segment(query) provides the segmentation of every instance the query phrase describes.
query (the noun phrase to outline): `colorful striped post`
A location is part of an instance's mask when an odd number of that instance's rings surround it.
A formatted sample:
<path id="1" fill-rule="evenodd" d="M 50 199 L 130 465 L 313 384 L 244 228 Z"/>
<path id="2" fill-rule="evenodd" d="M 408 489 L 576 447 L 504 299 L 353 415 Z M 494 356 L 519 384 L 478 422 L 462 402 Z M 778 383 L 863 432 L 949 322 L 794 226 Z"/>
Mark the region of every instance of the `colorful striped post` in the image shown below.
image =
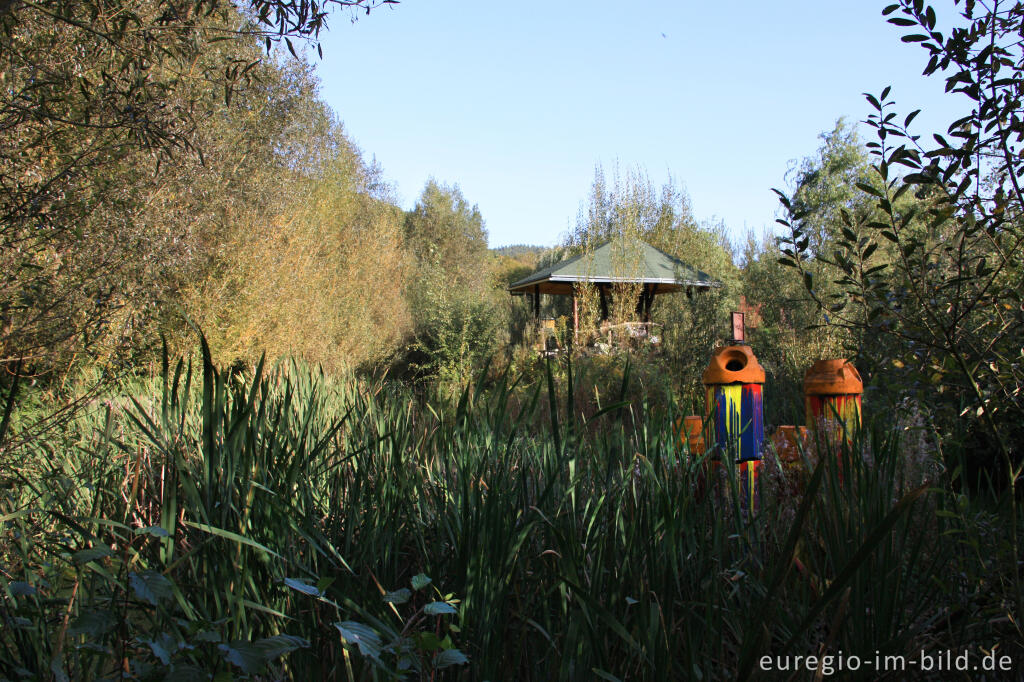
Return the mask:
<path id="1" fill-rule="evenodd" d="M 838 454 L 848 452 L 854 431 L 860 426 L 863 388 L 863 382 L 856 368 L 845 359 L 818 360 L 806 373 L 804 381 L 805 409 L 807 425 L 815 434 L 819 447 L 819 457 L 823 448 L 826 453 L 829 449 Z"/>
<path id="2" fill-rule="evenodd" d="M 712 460 L 736 463 L 741 497 L 741 507 L 745 512 L 756 511 L 759 502 L 757 482 L 764 438 L 762 392 L 766 374 L 748 345 L 730 345 L 716 350 L 702 376 L 702 381 L 706 388 L 706 419 Z"/>

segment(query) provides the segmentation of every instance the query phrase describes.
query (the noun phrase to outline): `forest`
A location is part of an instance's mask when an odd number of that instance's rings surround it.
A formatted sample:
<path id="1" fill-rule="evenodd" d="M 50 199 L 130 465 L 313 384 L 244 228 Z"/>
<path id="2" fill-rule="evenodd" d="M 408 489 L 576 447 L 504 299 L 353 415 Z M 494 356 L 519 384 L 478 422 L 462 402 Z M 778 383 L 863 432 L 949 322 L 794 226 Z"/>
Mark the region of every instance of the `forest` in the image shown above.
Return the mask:
<path id="1" fill-rule="evenodd" d="M 957 1 L 948 32 L 925 0 L 900 0 L 880 11 L 924 56 L 924 75 L 972 103 L 972 112 L 941 132 L 915 129 L 917 111 L 897 109 L 887 88 L 865 96 L 872 113 L 860 126 L 841 117 L 820 134 L 820 147 L 779 180 L 776 232 L 734 241 L 726 224 L 696 217 L 683 182 L 653 183 L 644 167 L 598 166 L 560 245 L 489 247 L 486 217 L 454 181 L 430 179 L 409 210 L 319 93 L 314 63 L 329 11 L 363 17 L 394 0 L 83 0 L 9 0 L 0 11 L 0 680 L 166 680 L 1013 679 L 1024 675 L 1022 467 L 1024 463 L 1024 2 Z M 730 341 L 729 313 L 745 311 L 746 339 L 764 370 L 765 433 L 805 422 L 804 374 L 817 359 L 847 358 L 863 376 L 863 417 L 839 441 L 813 434 L 790 463 L 765 441 L 756 509 L 743 507 L 735 468 L 708 469 L 712 460 L 681 433 L 682 416 L 707 414 L 702 374 L 715 349 Z M 567 258 L 640 240 L 701 270 L 717 283 L 706 291 L 660 295 L 650 310 L 658 341 L 609 341 L 607 327 L 637 322 L 636 289 L 616 284 L 605 321 L 594 291 L 583 282 L 570 297 L 509 296 L 509 284 Z M 850 659 L 903 661 L 890 669 L 839 667 Z M 947 651 L 974 667 L 929 669 Z M 800 655 L 804 668 L 786 668 L 779 662 Z"/>

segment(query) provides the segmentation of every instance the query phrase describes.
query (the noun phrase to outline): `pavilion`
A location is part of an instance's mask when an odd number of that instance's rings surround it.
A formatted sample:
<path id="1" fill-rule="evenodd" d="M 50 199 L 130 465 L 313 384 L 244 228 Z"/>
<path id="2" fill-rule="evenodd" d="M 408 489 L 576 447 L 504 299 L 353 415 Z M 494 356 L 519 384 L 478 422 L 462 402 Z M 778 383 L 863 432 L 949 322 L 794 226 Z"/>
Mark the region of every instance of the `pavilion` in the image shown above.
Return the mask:
<path id="1" fill-rule="evenodd" d="M 565 295 L 573 297 L 573 324 L 574 336 L 578 329 L 578 316 L 577 283 L 595 286 L 599 292 L 602 320 L 607 320 L 609 298 L 615 284 L 640 284 L 641 288 L 636 310 L 644 323 L 650 322 L 650 310 L 656 295 L 684 290 L 688 295 L 722 285 L 707 274 L 676 258 L 642 241 L 629 246 L 632 264 L 617 267 L 613 241 L 607 241 L 593 250 L 570 258 L 542 269 L 510 285 L 509 292 L 514 296 L 530 296 L 535 317 L 540 318 L 540 295 Z"/>

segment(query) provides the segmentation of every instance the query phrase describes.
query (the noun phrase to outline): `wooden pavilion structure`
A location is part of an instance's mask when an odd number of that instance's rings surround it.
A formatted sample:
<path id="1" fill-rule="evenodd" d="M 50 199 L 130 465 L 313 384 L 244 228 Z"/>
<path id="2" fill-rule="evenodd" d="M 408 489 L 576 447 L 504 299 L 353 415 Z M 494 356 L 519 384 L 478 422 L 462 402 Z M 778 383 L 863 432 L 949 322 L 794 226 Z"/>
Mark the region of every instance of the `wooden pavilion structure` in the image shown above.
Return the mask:
<path id="1" fill-rule="evenodd" d="M 573 326 L 574 338 L 578 331 L 578 316 L 577 284 L 584 284 L 596 287 L 600 298 L 601 320 L 607 320 L 612 288 L 617 284 L 641 284 L 636 310 L 644 324 L 650 322 L 650 312 L 656 295 L 684 291 L 688 295 L 722 285 L 707 274 L 682 261 L 642 241 L 637 241 L 621 249 L 629 252 L 627 265 L 617 264 L 616 260 L 623 260 L 622 253 L 616 254 L 614 241 L 607 241 L 593 250 L 570 258 L 542 269 L 510 285 L 508 290 L 512 296 L 524 296 L 530 297 L 535 318 L 540 318 L 540 295 L 573 296 Z"/>

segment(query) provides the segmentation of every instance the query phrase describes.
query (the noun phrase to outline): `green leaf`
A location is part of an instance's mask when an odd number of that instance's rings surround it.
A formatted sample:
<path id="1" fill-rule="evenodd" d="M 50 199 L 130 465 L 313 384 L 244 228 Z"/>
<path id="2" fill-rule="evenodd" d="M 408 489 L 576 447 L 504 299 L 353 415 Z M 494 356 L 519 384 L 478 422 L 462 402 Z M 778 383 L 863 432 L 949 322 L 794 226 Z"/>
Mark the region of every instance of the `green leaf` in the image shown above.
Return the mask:
<path id="1" fill-rule="evenodd" d="M 883 198 L 884 194 L 878 189 L 871 185 L 867 183 L 861 182 L 856 182 L 854 185 L 862 191 L 868 194 L 879 198 Z"/>
<path id="2" fill-rule="evenodd" d="M 442 669 L 454 665 L 463 665 L 468 664 L 469 660 L 459 649 L 447 649 L 439 653 L 433 660 L 433 667 L 436 669 Z"/>
<path id="3" fill-rule="evenodd" d="M 416 634 L 414 638 L 416 642 L 417 648 L 423 651 L 435 651 L 442 648 L 441 640 L 434 633 L 427 631 Z"/>
<path id="4" fill-rule="evenodd" d="M 424 608 L 424 613 L 428 615 L 445 615 L 456 614 L 457 610 L 450 604 L 446 602 L 435 602 L 428 603 Z"/>
<path id="5" fill-rule="evenodd" d="M 113 552 L 106 546 L 100 545 L 95 547 L 78 551 L 72 555 L 72 559 L 75 564 L 80 565 L 109 556 L 113 556 Z"/>
<path id="6" fill-rule="evenodd" d="M 172 654 L 178 651 L 180 647 L 179 642 L 166 632 L 162 632 L 155 639 L 139 639 L 140 643 L 148 645 L 155 657 L 161 661 L 165 666 L 170 664 Z"/>
<path id="7" fill-rule="evenodd" d="M 11 595 L 16 597 L 23 596 L 30 596 L 36 594 L 37 590 L 33 586 L 26 582 L 20 581 L 14 581 L 9 584 L 9 588 Z"/>
<path id="8" fill-rule="evenodd" d="M 173 585 L 170 580 L 158 572 L 149 570 L 139 573 L 133 572 L 129 574 L 129 584 L 137 597 L 156 605 L 160 599 L 165 599 L 173 597 Z"/>
<path id="9" fill-rule="evenodd" d="M 432 579 L 423 573 L 420 573 L 412 577 L 411 583 L 414 590 L 418 591 L 432 583 Z"/>
<path id="10" fill-rule="evenodd" d="M 218 646 L 227 661 L 241 669 L 245 674 L 257 674 L 265 667 L 266 661 L 263 650 L 254 643 L 242 640 L 236 640 L 228 644 L 222 644 Z"/>
<path id="11" fill-rule="evenodd" d="M 375 659 L 379 657 L 381 649 L 381 640 L 379 635 L 366 625 L 353 621 L 335 622 L 335 626 L 339 631 L 344 642 L 356 645 L 362 655 Z"/>
<path id="12" fill-rule="evenodd" d="M 410 600 L 412 593 L 408 588 L 402 588 L 398 590 L 390 592 L 384 595 L 384 601 L 393 604 L 404 604 Z"/>
<path id="13" fill-rule="evenodd" d="M 285 585 L 293 589 L 309 596 L 318 597 L 322 596 L 321 591 L 315 586 L 307 583 L 299 579 L 293 578 L 285 578 L 283 581 Z"/>
<path id="14" fill-rule="evenodd" d="M 309 648 L 311 642 L 301 637 L 285 634 L 281 634 L 257 640 L 255 644 L 263 653 L 264 659 L 268 662 L 286 654 L 301 648 Z"/>
<path id="15" fill-rule="evenodd" d="M 336 578 L 331 576 L 326 576 L 317 581 L 316 586 L 319 591 L 320 591 L 321 595 L 325 594 L 327 589 L 335 582 Z"/>
<path id="16" fill-rule="evenodd" d="M 740 663 L 737 679 L 743 681 L 749 679 L 754 667 L 756 658 L 761 649 L 764 633 L 768 630 L 764 625 L 769 620 L 774 604 L 775 594 L 792 566 L 799 538 L 803 535 L 803 528 L 823 478 L 826 460 L 822 458 L 815 467 L 805 489 L 804 497 L 800 502 L 786 538 L 783 549 L 776 562 L 773 573 L 766 590 L 755 613 L 754 627 L 750 630 L 751 636 L 745 636 L 740 653 Z"/>
<path id="17" fill-rule="evenodd" d="M 84 635 L 91 639 L 97 639 L 110 630 L 117 624 L 117 620 L 113 613 L 105 610 L 89 610 L 81 613 L 71 624 L 68 629 L 68 634 L 73 636 Z"/>

